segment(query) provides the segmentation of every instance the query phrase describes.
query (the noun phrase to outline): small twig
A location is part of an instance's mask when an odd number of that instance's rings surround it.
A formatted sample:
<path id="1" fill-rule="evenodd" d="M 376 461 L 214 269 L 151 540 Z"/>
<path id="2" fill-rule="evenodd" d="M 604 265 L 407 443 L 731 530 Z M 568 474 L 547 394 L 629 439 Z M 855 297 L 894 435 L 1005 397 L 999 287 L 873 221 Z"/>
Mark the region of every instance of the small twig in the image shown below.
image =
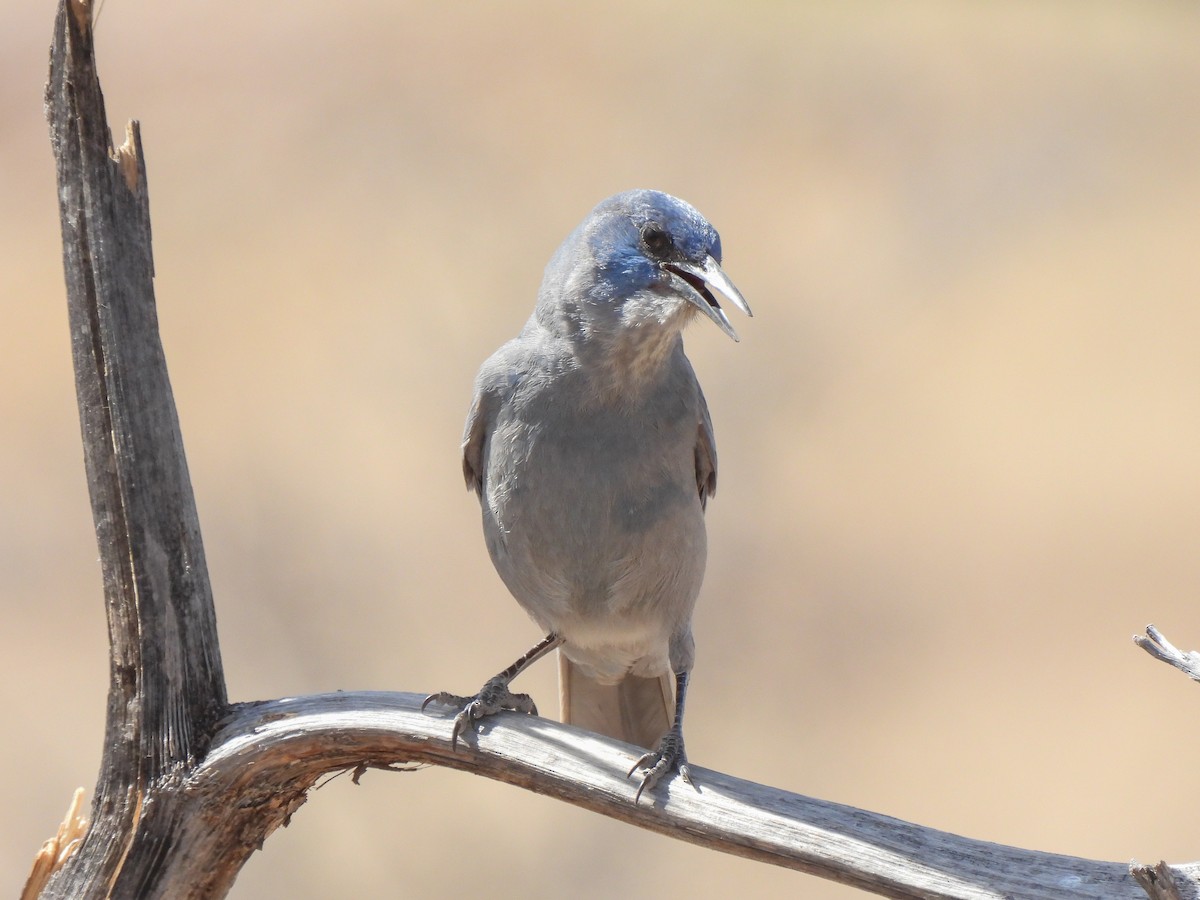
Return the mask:
<path id="1" fill-rule="evenodd" d="M 1193 651 L 1181 651 L 1166 639 L 1164 635 L 1152 624 L 1146 626 L 1146 635 L 1133 635 L 1134 642 L 1153 657 L 1178 669 L 1194 680 L 1200 681 L 1200 653 Z"/>
<path id="2" fill-rule="evenodd" d="M 426 767 L 424 764 L 403 762 L 389 763 L 376 762 L 364 760 L 353 766 L 347 766 L 331 773 L 325 778 L 314 785 L 313 790 L 319 790 L 337 778 L 347 774 L 351 774 L 351 780 L 356 787 L 367 771 L 372 768 L 392 772 L 413 772 Z"/>

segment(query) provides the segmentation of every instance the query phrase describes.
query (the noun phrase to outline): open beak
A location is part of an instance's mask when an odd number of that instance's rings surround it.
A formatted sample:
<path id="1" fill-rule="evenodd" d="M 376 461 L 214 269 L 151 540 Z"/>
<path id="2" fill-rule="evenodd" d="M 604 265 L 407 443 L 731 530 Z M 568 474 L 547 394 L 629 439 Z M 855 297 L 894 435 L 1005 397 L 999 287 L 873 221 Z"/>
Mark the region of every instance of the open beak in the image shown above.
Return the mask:
<path id="1" fill-rule="evenodd" d="M 747 316 L 753 315 L 746 301 L 713 257 L 709 254 L 701 265 L 685 261 L 673 261 L 665 263 L 663 267 L 686 283 L 690 289 L 680 292 L 734 341 L 740 340 L 714 295 L 713 290 L 722 295 Z"/>

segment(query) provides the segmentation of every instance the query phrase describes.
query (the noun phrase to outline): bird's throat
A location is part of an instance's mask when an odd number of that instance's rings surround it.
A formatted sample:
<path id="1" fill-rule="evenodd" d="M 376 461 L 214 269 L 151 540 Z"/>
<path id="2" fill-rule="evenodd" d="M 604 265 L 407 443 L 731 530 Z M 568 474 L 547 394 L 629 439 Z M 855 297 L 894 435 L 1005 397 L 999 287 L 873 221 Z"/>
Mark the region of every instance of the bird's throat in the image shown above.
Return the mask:
<path id="1" fill-rule="evenodd" d="M 589 357 L 587 367 L 596 388 L 597 398 L 607 402 L 626 402 L 636 400 L 662 381 L 681 346 L 681 321 L 666 324 L 650 323 L 628 324 L 607 334 L 600 340 L 593 339 L 579 350 Z"/>

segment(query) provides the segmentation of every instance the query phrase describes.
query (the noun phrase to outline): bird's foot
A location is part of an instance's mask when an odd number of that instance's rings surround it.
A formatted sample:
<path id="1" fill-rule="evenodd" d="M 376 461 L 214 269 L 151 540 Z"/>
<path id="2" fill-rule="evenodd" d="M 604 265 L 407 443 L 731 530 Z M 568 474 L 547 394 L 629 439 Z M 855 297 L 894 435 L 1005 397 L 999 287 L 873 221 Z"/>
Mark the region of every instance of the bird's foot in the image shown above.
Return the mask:
<path id="1" fill-rule="evenodd" d="M 676 726 L 667 732 L 660 742 L 658 748 L 641 756 L 627 774 L 630 778 L 640 769 L 642 780 L 635 795 L 635 805 L 639 800 L 644 790 L 654 787 L 663 777 L 673 771 L 677 771 L 684 782 L 695 787 L 687 761 L 683 738 L 681 729 Z"/>
<path id="2" fill-rule="evenodd" d="M 537 715 L 536 705 L 528 694 L 517 694 L 509 691 L 509 679 L 502 676 L 495 676 L 487 682 L 475 696 L 467 697 L 444 692 L 432 694 L 425 698 L 421 706 L 422 711 L 431 703 L 460 708 L 454 720 L 451 736 L 451 750 L 456 750 L 458 738 L 464 731 L 474 728 L 474 724 L 480 720 L 505 710 Z"/>

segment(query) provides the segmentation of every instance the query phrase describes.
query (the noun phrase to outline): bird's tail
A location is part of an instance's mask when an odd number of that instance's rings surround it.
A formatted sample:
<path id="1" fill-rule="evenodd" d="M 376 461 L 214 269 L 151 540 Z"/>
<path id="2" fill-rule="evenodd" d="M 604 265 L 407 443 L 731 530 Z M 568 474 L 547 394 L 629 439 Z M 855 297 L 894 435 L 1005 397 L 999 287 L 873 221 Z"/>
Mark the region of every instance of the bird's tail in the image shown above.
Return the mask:
<path id="1" fill-rule="evenodd" d="M 674 701 L 672 676 L 668 673 L 652 678 L 628 675 L 614 684 L 601 684 L 569 659 L 559 650 L 560 696 L 562 721 L 650 749 L 655 748 L 670 726 Z"/>

